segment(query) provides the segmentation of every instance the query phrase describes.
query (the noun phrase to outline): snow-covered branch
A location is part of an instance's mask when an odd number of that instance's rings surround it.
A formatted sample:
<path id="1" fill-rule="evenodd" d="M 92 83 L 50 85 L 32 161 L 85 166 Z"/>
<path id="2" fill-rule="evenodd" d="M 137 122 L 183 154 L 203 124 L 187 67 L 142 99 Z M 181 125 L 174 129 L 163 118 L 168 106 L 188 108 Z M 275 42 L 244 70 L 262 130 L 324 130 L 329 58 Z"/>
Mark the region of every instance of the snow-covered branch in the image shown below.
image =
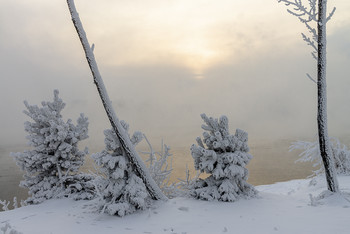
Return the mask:
<path id="1" fill-rule="evenodd" d="M 280 3 L 281 2 L 285 4 L 287 6 L 292 6 L 292 8 L 287 10 L 289 13 L 299 18 L 300 21 L 304 23 L 308 22 L 313 21 L 317 22 L 316 1 L 317 0 L 308 0 L 309 4 L 309 8 L 308 8 L 303 4 L 302 0 L 288 1 L 290 0 L 276 0 Z"/>
<path id="2" fill-rule="evenodd" d="M 316 28 L 311 26 L 310 23 L 312 22 L 316 22 L 318 21 L 317 16 L 318 18 L 318 14 L 316 10 L 316 0 L 308 0 L 309 6 L 307 7 L 303 4 L 302 0 L 297 0 L 293 1 L 287 0 L 276 0 L 280 3 L 283 3 L 288 7 L 287 12 L 295 16 L 304 24 L 311 35 L 311 37 L 306 36 L 303 32 L 302 35 L 303 40 L 307 43 L 307 45 L 311 46 L 313 50 L 311 54 L 312 54 L 313 59 L 314 57 L 317 61 L 317 32 Z M 330 17 L 333 15 L 331 13 Z"/>
<path id="3" fill-rule="evenodd" d="M 25 206 L 24 202 L 22 199 L 18 205 L 17 197 L 14 197 L 13 199 L 13 203 L 12 205 L 13 209 L 17 209 L 17 208 Z M 4 211 L 8 211 L 10 208 L 9 207 L 11 203 L 10 201 L 4 200 L 0 200 L 0 205 L 2 205 L 2 210 Z"/>
<path id="4" fill-rule="evenodd" d="M 8 211 L 9 209 L 10 201 L 4 200 L 0 200 L 0 205 L 2 205 L 2 210 L 4 211 Z"/>
<path id="5" fill-rule="evenodd" d="M 306 73 L 306 75 L 310 80 L 316 84 L 317 84 L 317 81 L 316 80 L 312 78 L 310 74 Z"/>
<path id="6" fill-rule="evenodd" d="M 188 166 L 186 163 L 185 178 L 185 179 L 178 178 L 179 182 L 175 185 L 179 188 L 177 191 L 177 195 L 179 196 L 186 197 L 190 197 L 191 195 L 191 191 L 200 177 L 201 173 L 200 171 L 197 171 L 196 175 L 192 178 L 190 174 L 190 169 L 189 171 Z"/>
<path id="7" fill-rule="evenodd" d="M 336 10 L 336 7 L 334 7 L 327 18 L 326 17 L 326 22 L 327 22 L 331 19 L 334 14 Z"/>
<path id="8" fill-rule="evenodd" d="M 142 136 L 146 141 L 149 147 L 149 151 L 141 151 L 142 154 L 148 155 L 148 159 L 146 161 L 148 164 L 148 168 L 152 177 L 165 195 L 166 195 L 170 198 L 176 196 L 177 190 L 175 183 L 170 183 L 170 177 L 173 170 L 171 157 L 172 155 L 170 152 L 170 147 L 162 142 L 161 151 L 159 152 L 154 151 L 153 147 L 145 135 Z"/>
<path id="9" fill-rule="evenodd" d="M 315 41 L 313 40 L 311 40 L 311 38 L 306 36 L 303 32 L 302 35 L 303 40 L 315 50 L 316 53 L 317 51 L 317 46 L 315 45 Z"/>

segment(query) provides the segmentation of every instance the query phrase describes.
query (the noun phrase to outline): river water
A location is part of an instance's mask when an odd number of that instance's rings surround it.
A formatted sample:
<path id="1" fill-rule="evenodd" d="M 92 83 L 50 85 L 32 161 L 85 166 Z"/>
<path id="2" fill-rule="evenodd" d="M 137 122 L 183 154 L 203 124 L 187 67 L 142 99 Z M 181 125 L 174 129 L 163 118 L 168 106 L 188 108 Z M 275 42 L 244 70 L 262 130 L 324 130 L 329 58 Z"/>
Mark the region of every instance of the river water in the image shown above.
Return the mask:
<path id="1" fill-rule="evenodd" d="M 254 185 L 269 184 L 281 181 L 285 181 L 293 179 L 298 179 L 305 178 L 313 173 L 312 163 L 295 163 L 299 152 L 289 152 L 288 149 L 291 141 L 287 140 L 282 140 L 280 141 L 254 144 L 250 145 L 250 152 L 254 157 L 248 165 L 249 173 L 249 177 L 248 182 Z M 18 186 L 23 174 L 10 155 L 10 152 L 22 152 L 26 147 L 18 145 L 20 146 L 0 146 L 0 200 L 12 200 L 15 195 L 19 200 L 27 198 L 27 191 L 24 189 Z M 193 167 L 193 161 L 190 152 L 189 147 L 183 148 L 175 148 L 170 151 L 173 155 L 172 160 L 173 171 L 171 180 L 176 182 L 178 178 L 185 179 L 186 164 L 190 170 L 192 175 L 195 175 L 195 171 Z M 88 155 L 83 171 L 94 170 L 93 163 Z M 95 152 L 99 150 L 90 149 L 91 152 Z"/>

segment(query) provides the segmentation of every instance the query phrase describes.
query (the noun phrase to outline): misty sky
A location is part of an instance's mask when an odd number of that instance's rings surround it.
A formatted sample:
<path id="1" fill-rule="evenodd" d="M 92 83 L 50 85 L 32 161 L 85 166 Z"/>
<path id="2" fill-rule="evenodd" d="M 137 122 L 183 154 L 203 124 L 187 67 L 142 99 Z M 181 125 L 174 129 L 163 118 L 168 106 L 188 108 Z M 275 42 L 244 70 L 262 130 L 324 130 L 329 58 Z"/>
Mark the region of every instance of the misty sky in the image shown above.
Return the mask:
<path id="1" fill-rule="evenodd" d="M 316 133 L 316 85 L 304 75 L 308 73 L 315 77 L 316 62 L 310 55 L 311 49 L 302 41 L 300 33 L 307 31 L 298 20 L 286 12 L 286 7 L 274 0 L 120 0 L 76 0 L 76 5 L 90 42 L 95 44 L 95 55 L 103 78 L 119 118 L 127 121 L 133 130 L 141 130 L 155 145 L 162 138 L 173 147 L 188 146 L 195 142 L 195 137 L 202 134 L 200 114 L 204 112 L 211 116 L 218 117 L 223 114 L 228 116 L 232 133 L 236 127 L 246 130 L 253 143 L 262 139 L 274 140 L 282 138 L 297 139 L 313 137 Z M 90 119 L 90 144 L 103 145 L 103 129 L 110 127 L 94 84 L 79 41 L 71 21 L 65 0 L 0 0 L 0 63 L 1 75 L 0 98 L 1 119 L 0 124 L 0 144 L 26 143 L 23 121 L 29 120 L 22 112 L 24 108 L 23 99 L 35 105 L 44 100 L 52 100 L 54 89 L 60 89 L 60 96 L 67 104 L 63 116 L 75 120 L 82 111 Z M 337 11 L 328 25 L 328 111 L 330 136 L 350 136 L 350 79 L 348 70 L 350 63 L 350 1 L 346 0 L 329 1 L 329 8 L 337 5 Z"/>

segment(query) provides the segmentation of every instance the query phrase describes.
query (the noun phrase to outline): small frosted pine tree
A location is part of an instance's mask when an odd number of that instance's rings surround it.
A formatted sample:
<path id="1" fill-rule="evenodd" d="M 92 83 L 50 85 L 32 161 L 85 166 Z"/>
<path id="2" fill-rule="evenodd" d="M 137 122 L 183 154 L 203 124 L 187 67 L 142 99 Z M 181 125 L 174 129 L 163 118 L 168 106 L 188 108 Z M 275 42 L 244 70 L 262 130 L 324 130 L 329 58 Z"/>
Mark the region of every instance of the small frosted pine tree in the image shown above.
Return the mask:
<path id="1" fill-rule="evenodd" d="M 25 131 L 30 134 L 27 137 L 29 143 L 34 149 L 22 152 L 12 153 L 12 155 L 15 159 L 18 166 L 25 172 L 24 179 L 19 185 L 28 189 L 31 196 L 26 201 L 27 204 L 39 203 L 47 199 L 66 195 L 66 190 L 71 183 L 77 183 L 77 175 L 78 169 L 84 164 L 84 157 L 87 153 L 87 148 L 83 151 L 78 150 L 78 143 L 88 137 L 88 120 L 82 113 L 79 117 L 75 126 L 70 119 L 65 122 L 62 117 L 61 112 L 66 104 L 58 97 L 59 92 L 55 89 L 53 102 L 42 102 L 42 108 L 35 105 L 30 105 L 25 101 L 24 103 L 27 109 L 23 112 L 31 118 L 33 122 L 25 121 Z M 76 192 L 80 192 L 85 189 L 81 188 Z"/>
<path id="2" fill-rule="evenodd" d="M 216 200 L 228 202 L 232 202 L 242 198 L 256 197 L 257 191 L 254 187 L 246 182 L 248 178 L 248 171 L 245 167 L 252 157 L 249 153 L 249 148 L 247 144 L 248 138 L 248 134 L 242 130 L 237 129 L 235 135 L 229 135 L 228 120 L 226 116 L 221 116 L 220 120 L 207 117 L 204 113 L 201 116 L 205 123 L 202 127 L 205 131 L 203 134 L 204 137 L 203 142 L 199 136 L 197 139 L 198 146 L 194 144 L 191 148 L 191 154 L 194 160 L 195 169 L 210 174 L 206 179 L 197 179 L 190 189 L 190 195 L 196 198 L 209 201 Z"/>
<path id="3" fill-rule="evenodd" d="M 148 193 L 145 185 L 140 177 L 136 175 L 134 170 L 124 151 L 118 138 L 114 131 L 112 129 L 104 131 L 105 137 L 105 150 L 99 153 L 93 154 L 92 156 L 95 162 L 100 168 L 101 176 L 97 177 L 95 181 L 96 188 L 99 199 L 98 207 L 102 213 L 106 213 L 112 215 L 124 216 L 125 215 L 130 214 L 140 209 L 145 209 L 148 205 L 151 199 Z M 142 140 L 142 132 L 135 132 L 130 139 L 134 146 Z M 123 120 L 121 124 L 127 133 L 129 126 Z"/>

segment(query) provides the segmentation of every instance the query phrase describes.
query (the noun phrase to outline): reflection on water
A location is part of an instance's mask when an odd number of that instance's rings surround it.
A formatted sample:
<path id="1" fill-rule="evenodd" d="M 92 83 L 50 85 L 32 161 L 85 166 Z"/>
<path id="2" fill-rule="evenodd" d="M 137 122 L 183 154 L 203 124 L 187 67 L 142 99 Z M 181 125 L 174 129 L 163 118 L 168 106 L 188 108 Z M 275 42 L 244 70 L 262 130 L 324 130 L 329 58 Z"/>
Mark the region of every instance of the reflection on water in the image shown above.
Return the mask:
<path id="1" fill-rule="evenodd" d="M 250 153 L 253 155 L 253 159 L 248 165 L 250 175 L 248 182 L 254 185 L 269 184 L 281 181 L 304 178 L 312 174 L 312 164 L 308 163 L 294 163 L 298 156 L 298 152 L 287 152 L 291 141 L 278 141 L 278 142 L 266 144 L 252 144 Z M 20 152 L 24 150 L 24 146 L 18 146 L 6 147 L 2 146 L 0 149 L 0 199 L 5 200 L 3 199 L 9 200 L 16 196 L 21 200 L 26 198 L 27 194 L 26 190 L 18 186 L 20 180 L 22 180 L 22 172 L 16 165 L 13 159 L 9 156 L 10 152 Z M 173 171 L 171 180 L 176 182 L 178 178 L 184 179 L 187 164 L 193 176 L 195 174 L 192 157 L 191 157 L 189 148 L 175 148 L 170 151 L 173 154 L 172 159 Z M 88 157 L 82 170 L 86 171 L 90 170 L 94 171 L 92 160 Z M 92 152 L 96 152 L 99 149 L 91 149 Z"/>

